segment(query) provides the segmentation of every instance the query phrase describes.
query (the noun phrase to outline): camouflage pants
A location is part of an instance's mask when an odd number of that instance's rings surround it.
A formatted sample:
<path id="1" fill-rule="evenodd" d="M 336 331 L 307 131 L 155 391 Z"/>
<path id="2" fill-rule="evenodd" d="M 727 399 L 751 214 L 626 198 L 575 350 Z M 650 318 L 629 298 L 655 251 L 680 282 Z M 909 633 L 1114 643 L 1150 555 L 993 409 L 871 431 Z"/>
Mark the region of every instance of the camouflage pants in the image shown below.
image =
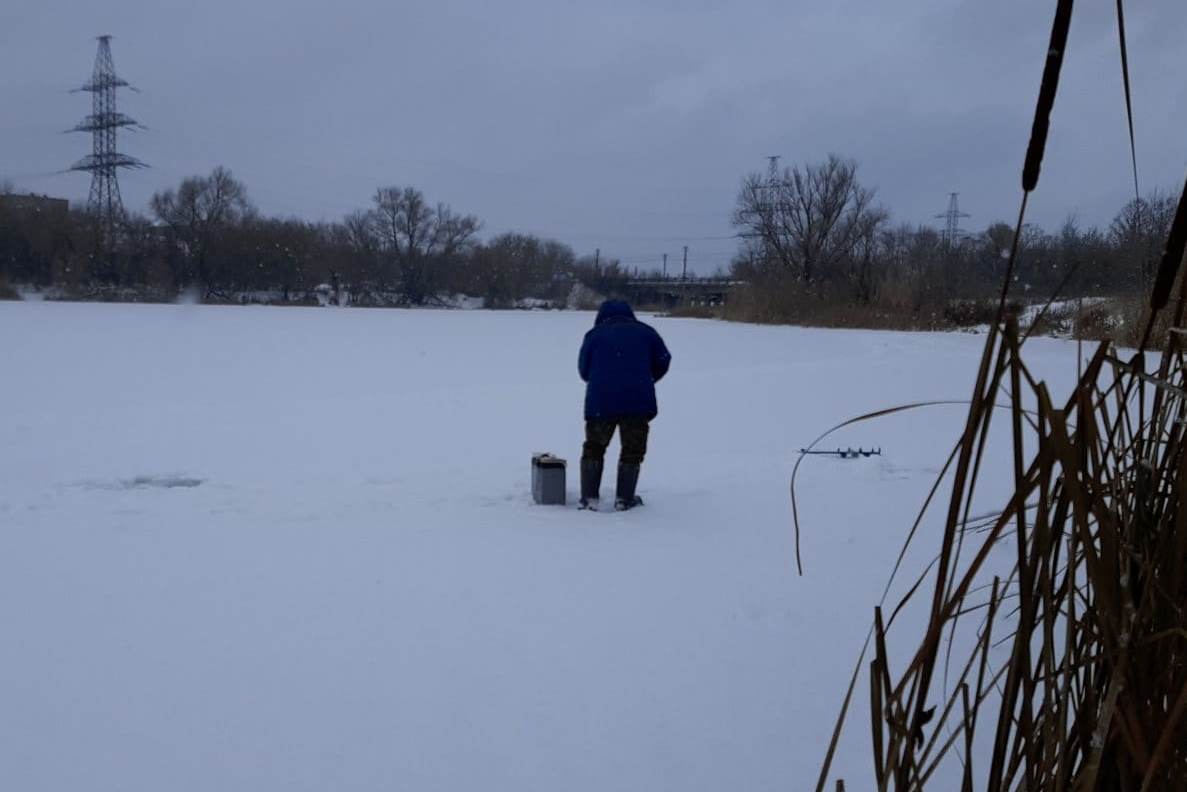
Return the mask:
<path id="1" fill-rule="evenodd" d="M 619 460 L 620 464 L 641 464 L 646 453 L 649 430 L 649 422 L 644 419 L 625 419 L 620 421 L 590 420 L 586 422 L 586 440 L 583 447 L 582 461 L 602 461 L 616 429 L 618 429 L 622 448 Z"/>

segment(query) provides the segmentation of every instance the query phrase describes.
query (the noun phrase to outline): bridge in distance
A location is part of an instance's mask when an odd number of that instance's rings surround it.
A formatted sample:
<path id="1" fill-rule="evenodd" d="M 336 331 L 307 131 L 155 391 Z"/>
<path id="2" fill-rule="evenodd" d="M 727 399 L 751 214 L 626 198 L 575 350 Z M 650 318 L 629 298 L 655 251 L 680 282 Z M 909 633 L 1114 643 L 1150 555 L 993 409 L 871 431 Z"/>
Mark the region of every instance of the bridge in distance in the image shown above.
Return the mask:
<path id="1" fill-rule="evenodd" d="M 634 304 L 673 307 L 684 305 L 707 306 L 723 305 L 728 301 L 731 291 L 746 285 L 745 281 L 728 278 L 638 278 L 629 280 L 625 287 L 624 297 Z"/>

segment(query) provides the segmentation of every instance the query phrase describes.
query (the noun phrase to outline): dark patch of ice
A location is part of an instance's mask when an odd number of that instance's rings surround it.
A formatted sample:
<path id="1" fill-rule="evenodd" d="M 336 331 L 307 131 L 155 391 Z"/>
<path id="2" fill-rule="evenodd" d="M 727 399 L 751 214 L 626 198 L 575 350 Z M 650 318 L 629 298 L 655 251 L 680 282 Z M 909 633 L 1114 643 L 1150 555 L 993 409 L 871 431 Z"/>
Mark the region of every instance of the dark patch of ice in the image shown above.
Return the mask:
<path id="1" fill-rule="evenodd" d="M 158 476 L 143 475 L 120 481 L 121 488 L 132 489 L 159 488 L 163 489 L 182 488 L 191 488 L 196 487 L 204 483 L 205 479 L 181 476 Z"/>

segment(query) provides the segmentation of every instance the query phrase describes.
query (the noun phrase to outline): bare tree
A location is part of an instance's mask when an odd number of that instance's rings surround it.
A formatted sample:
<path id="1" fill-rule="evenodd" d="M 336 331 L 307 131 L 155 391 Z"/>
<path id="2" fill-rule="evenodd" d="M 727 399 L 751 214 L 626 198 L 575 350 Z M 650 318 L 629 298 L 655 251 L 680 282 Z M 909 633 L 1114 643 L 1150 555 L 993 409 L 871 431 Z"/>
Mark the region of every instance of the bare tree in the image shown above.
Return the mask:
<path id="1" fill-rule="evenodd" d="M 755 173 L 745 177 L 738 195 L 732 222 L 748 242 L 749 253 L 764 260 L 773 261 L 810 289 L 818 282 L 833 275 L 841 264 L 852 257 L 862 239 L 875 233 L 886 218 L 886 213 L 874 205 L 874 191 L 859 185 L 856 162 L 831 155 L 824 163 L 786 169 L 780 177 L 775 179 Z"/>
<path id="2" fill-rule="evenodd" d="M 481 223 L 472 215 L 458 215 L 442 202 L 430 207 L 421 192 L 413 188 L 388 187 L 379 189 L 374 197 L 373 217 L 384 255 L 396 273 L 404 300 L 412 304 L 422 304 L 435 294 L 434 267 L 444 262 L 452 262 L 472 245 Z"/>
<path id="3" fill-rule="evenodd" d="M 468 287 L 486 299 L 488 307 L 503 307 L 513 304 L 515 300 L 530 297 L 544 298 L 553 295 L 557 274 L 570 271 L 575 261 L 575 256 L 571 248 L 559 242 L 521 233 L 504 233 L 475 248 L 472 254 Z"/>
<path id="4" fill-rule="evenodd" d="M 887 215 L 883 210 L 873 210 L 858 218 L 853 236 L 854 240 L 851 249 L 843 260 L 846 279 L 853 295 L 859 304 L 868 305 L 873 302 L 881 279 L 885 276 L 884 268 L 879 266 L 882 259 L 882 236 L 878 230 L 886 223 Z"/>
<path id="5" fill-rule="evenodd" d="M 882 291 L 877 295 L 882 302 L 915 315 L 951 295 L 942 293 L 940 272 L 950 253 L 941 235 L 933 229 L 901 224 L 879 232 L 878 256 L 885 273 Z"/>
<path id="6" fill-rule="evenodd" d="M 381 241 L 377 225 L 377 214 L 372 211 L 356 211 L 347 215 L 336 233 L 336 241 L 349 252 L 349 256 L 353 264 L 349 276 L 356 286 L 376 285 L 381 291 L 388 287 L 384 277 L 384 269 L 380 264 Z"/>
<path id="7" fill-rule="evenodd" d="M 1147 283 L 1152 276 L 1154 263 L 1167 237 L 1177 204 L 1175 198 L 1163 191 L 1153 191 L 1144 198 L 1131 200 L 1115 217 L 1109 228 L 1109 239 L 1135 267 L 1143 282 Z"/>
<path id="8" fill-rule="evenodd" d="M 182 282 L 208 284 L 212 282 L 212 259 L 215 248 L 227 229 L 255 213 L 248 199 L 245 186 L 234 178 L 229 170 L 218 166 L 208 177 L 185 178 L 176 191 L 172 189 L 157 193 L 151 198 L 150 206 L 158 220 L 168 226 L 176 242 L 182 247 L 185 264 L 182 274 Z"/>

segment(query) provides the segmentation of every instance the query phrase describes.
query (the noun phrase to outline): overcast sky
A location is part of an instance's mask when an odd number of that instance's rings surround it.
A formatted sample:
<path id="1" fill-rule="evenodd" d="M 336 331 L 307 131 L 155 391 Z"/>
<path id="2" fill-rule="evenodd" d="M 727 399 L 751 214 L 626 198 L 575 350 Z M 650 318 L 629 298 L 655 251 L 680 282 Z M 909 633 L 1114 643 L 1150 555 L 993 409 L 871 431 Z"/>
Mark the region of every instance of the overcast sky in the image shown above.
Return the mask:
<path id="1" fill-rule="evenodd" d="M 121 94 L 121 107 L 151 129 L 122 136 L 121 148 L 153 165 L 151 170 L 120 174 L 127 207 L 143 211 L 152 192 L 223 164 L 245 182 L 263 212 L 330 220 L 367 205 L 376 186 L 409 185 L 484 220 L 484 234 L 520 229 L 560 238 L 584 254 L 595 249 L 645 268 L 689 244 L 691 268 L 704 273 L 727 263 L 734 246 L 729 216 L 741 177 L 778 153 L 788 163 L 818 161 L 833 152 L 859 160 L 861 176 L 898 221 L 935 224 L 950 191 L 959 191 L 968 229 L 1016 214 L 1020 171 L 1055 3 L 1036 0 L 732 0 L 607 0 L 574 4 L 560 0 L 252 0 L 64 2 L 57 0 L 3 0 L 0 10 L 0 172 L 20 188 L 85 201 L 88 174 L 54 174 L 90 151 L 87 136 L 60 134 L 89 112 L 89 95 L 67 93 L 90 77 L 97 34 L 112 34 L 116 69 L 142 92 Z M 1085 224 L 1104 224 L 1132 193 L 1113 3 L 1109 0 L 1078 2 L 1046 163 L 1031 218 L 1052 229 L 1073 213 Z M 1140 170 L 1144 186 L 1179 190 L 1187 169 L 1187 4 L 1181 0 L 1128 3 Z"/>

